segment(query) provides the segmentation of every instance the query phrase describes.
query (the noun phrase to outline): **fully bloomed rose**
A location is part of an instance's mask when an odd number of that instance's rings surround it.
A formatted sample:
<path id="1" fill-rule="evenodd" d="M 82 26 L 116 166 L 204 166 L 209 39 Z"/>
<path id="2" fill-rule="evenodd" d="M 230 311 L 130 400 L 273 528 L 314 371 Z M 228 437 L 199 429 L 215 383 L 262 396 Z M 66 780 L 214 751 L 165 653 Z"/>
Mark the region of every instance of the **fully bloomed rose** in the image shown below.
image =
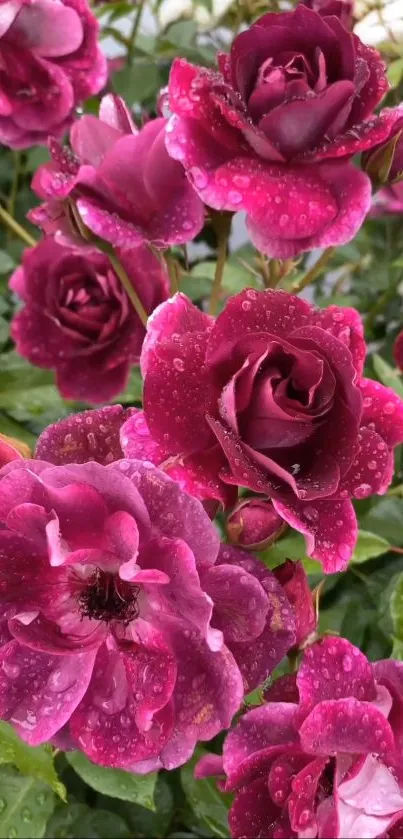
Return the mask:
<path id="1" fill-rule="evenodd" d="M 156 462 L 174 465 L 187 479 L 189 488 L 200 498 L 217 498 L 232 507 L 239 485 L 269 496 L 279 516 L 306 536 L 308 553 L 321 561 L 327 573 L 346 567 L 356 542 L 357 522 L 351 499 L 385 492 L 393 473 L 393 447 L 403 441 L 403 402 L 392 390 L 362 376 L 366 348 L 360 316 L 354 309 L 331 306 L 322 311 L 315 308 L 306 301 L 281 291 L 247 289 L 229 300 L 223 312 L 214 320 L 197 309 L 184 295 L 177 295 L 159 307 L 150 319 L 140 361 L 145 379 L 143 427 L 136 428 L 142 416 L 129 419 L 124 430 L 129 452 Z"/>
<path id="2" fill-rule="evenodd" d="M 231 834 L 234 838 L 301 839 L 328 837 L 335 839 L 352 839 L 401 836 L 403 812 L 403 750 L 402 727 L 403 689 L 403 663 L 391 660 L 381 661 L 371 664 L 359 650 L 343 638 L 326 638 L 306 650 L 297 675 L 283 677 L 267 692 L 267 704 L 248 712 L 226 739 L 222 760 L 217 756 L 206 756 L 195 771 L 198 777 L 214 774 L 226 775 L 224 789 L 235 792 L 235 799 L 229 814 Z"/>
<path id="3" fill-rule="evenodd" d="M 387 113 L 376 117 L 374 111 L 388 87 L 381 56 L 346 30 L 335 16 L 322 16 L 300 4 L 294 11 L 265 15 L 236 37 L 229 53 L 218 55 L 219 72 L 192 65 L 180 58 L 174 62 L 169 82 L 170 104 L 173 115 L 167 129 L 167 147 L 170 154 L 184 165 L 191 181 L 205 203 L 218 210 L 246 211 L 250 236 L 258 249 L 275 257 L 287 258 L 315 247 L 341 244 L 350 240 L 361 225 L 370 204 L 370 185 L 367 177 L 347 162 L 357 153 L 384 140 L 390 120 Z"/>
<path id="4" fill-rule="evenodd" d="M 98 23 L 85 0 L 0 0 L 0 52 L 1 74 L 0 142 L 13 148 L 26 148 L 36 144 L 44 144 L 50 134 L 60 137 L 64 134 L 73 120 L 74 110 L 78 104 L 103 89 L 107 76 L 107 65 L 98 43 Z"/>
<path id="5" fill-rule="evenodd" d="M 179 485 L 149 463 L 124 459 L 105 464 L 118 453 L 111 438 L 123 415 L 122 408 L 112 407 L 70 418 L 61 435 L 57 426 L 47 431 L 42 447 L 52 447 L 57 466 L 43 460 L 15 461 L 0 472 L 0 635 L 0 717 L 9 721 L 24 740 L 33 745 L 51 740 L 65 748 L 80 748 L 93 762 L 143 772 L 179 766 L 189 758 L 198 740 L 208 740 L 230 724 L 244 694 L 265 679 L 295 641 L 293 613 L 281 586 L 271 572 L 245 552 L 220 546 L 218 535 L 199 501 L 182 492 Z M 72 463 L 76 455 L 86 463 Z"/>
<path id="6" fill-rule="evenodd" d="M 25 306 L 14 318 L 11 332 L 19 352 L 35 365 L 56 370 L 58 388 L 64 397 L 98 403 L 110 400 L 125 388 L 133 362 L 138 362 L 145 331 L 119 279 L 114 272 L 107 257 L 94 250 L 77 251 L 57 244 L 52 238 L 46 238 L 34 248 L 25 250 L 22 265 L 14 272 L 9 287 L 23 299 Z M 158 259 L 143 245 L 121 254 L 121 261 L 133 286 L 147 312 L 151 312 L 167 295 L 167 278 Z"/>
<path id="7" fill-rule="evenodd" d="M 46 203 L 30 212 L 29 218 L 47 232 L 63 240 L 76 232 L 74 222 L 71 230 L 72 208 L 89 230 L 114 246 L 130 249 L 145 241 L 161 247 L 190 241 L 201 229 L 204 222 L 204 209 L 201 201 L 187 179 L 181 165 L 168 156 L 165 146 L 165 129 L 167 120 L 163 118 L 151 119 L 139 131 L 134 124 L 127 108 L 119 97 L 108 95 L 101 101 L 99 117 L 85 115 L 75 122 L 70 133 L 71 150 L 50 142 L 52 161 L 40 167 L 34 176 L 32 188 Z"/>

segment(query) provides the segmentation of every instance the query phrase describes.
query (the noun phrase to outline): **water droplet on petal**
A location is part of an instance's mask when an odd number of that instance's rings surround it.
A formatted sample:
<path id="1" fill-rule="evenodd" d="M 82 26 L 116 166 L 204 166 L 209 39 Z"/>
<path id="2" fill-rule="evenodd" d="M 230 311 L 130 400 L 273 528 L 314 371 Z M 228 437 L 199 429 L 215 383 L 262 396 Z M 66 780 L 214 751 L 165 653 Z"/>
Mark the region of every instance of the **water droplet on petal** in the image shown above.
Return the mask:
<path id="1" fill-rule="evenodd" d="M 353 663 L 352 664 L 352 659 L 349 655 L 345 655 L 342 660 L 342 666 L 344 671 L 349 673 L 352 669 Z"/>
<path id="2" fill-rule="evenodd" d="M 185 368 L 185 366 L 184 361 L 180 358 L 174 358 L 173 363 L 174 368 L 179 372 L 183 372 Z"/>

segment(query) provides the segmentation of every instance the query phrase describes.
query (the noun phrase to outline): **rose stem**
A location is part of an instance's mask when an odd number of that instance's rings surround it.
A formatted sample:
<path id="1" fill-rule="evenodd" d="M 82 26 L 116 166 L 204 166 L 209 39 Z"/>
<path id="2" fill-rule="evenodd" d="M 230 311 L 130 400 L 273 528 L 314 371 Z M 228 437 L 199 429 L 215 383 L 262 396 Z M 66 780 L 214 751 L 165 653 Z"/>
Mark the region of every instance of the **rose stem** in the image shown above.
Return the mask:
<path id="1" fill-rule="evenodd" d="M 0 206 L 0 218 L 3 222 L 6 227 L 10 230 L 29 246 L 34 246 L 38 243 L 36 241 L 4 208 Z"/>
<path id="2" fill-rule="evenodd" d="M 129 278 L 123 266 L 117 257 L 112 247 L 105 246 L 104 242 L 102 249 L 107 255 L 113 268 L 129 298 L 139 318 L 144 326 L 147 326 L 148 315 L 131 283 Z"/>
<path id="3" fill-rule="evenodd" d="M 170 250 L 166 250 L 164 254 L 166 266 L 169 277 L 171 294 L 172 296 L 179 291 L 179 280 L 177 272 L 177 264 Z"/>
<path id="4" fill-rule="evenodd" d="M 232 219 L 232 214 L 226 213 L 212 212 L 211 214 L 213 227 L 216 233 L 217 239 L 217 259 L 214 278 L 213 282 L 208 311 L 210 315 L 215 315 L 217 310 L 220 296 L 222 280 L 226 261 L 228 240 Z"/>
<path id="5" fill-rule="evenodd" d="M 335 250 L 335 246 L 331 246 L 326 248 L 318 259 L 311 268 L 305 275 L 292 289 L 294 293 L 298 293 L 314 281 L 322 272 L 328 263 Z"/>
<path id="6" fill-rule="evenodd" d="M 8 211 L 13 218 L 14 216 L 15 204 L 18 192 L 19 182 L 21 171 L 22 157 L 21 152 L 15 151 L 13 154 L 14 163 L 13 178 L 10 192 L 7 203 L 7 207 Z"/>
<path id="7" fill-rule="evenodd" d="M 127 61 L 129 66 L 133 63 L 134 52 L 136 39 L 139 28 L 144 7 L 145 4 L 145 0 L 140 0 L 137 7 L 136 13 L 134 17 L 132 28 L 129 36 L 128 41 Z"/>

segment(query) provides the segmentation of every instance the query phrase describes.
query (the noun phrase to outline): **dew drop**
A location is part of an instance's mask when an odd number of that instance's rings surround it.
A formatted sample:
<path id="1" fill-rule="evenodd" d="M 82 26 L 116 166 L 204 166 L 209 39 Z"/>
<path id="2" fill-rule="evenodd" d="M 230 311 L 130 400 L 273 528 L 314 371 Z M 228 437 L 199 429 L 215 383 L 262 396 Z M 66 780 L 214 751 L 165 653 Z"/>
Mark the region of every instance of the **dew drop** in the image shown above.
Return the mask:
<path id="1" fill-rule="evenodd" d="M 32 821 L 32 812 L 27 807 L 23 808 L 21 814 L 23 822 L 28 823 Z"/>
<path id="2" fill-rule="evenodd" d="M 185 366 L 184 361 L 180 358 L 174 358 L 173 363 L 174 368 L 179 372 L 183 372 L 185 368 Z"/>
<path id="3" fill-rule="evenodd" d="M 352 669 L 353 663 L 352 664 L 352 659 L 349 655 L 345 655 L 342 660 L 342 666 L 344 671 L 349 673 Z"/>
<path id="4" fill-rule="evenodd" d="M 389 402 L 385 405 L 384 409 L 384 413 L 388 415 L 389 415 L 393 414 L 395 410 L 395 406 L 393 402 Z"/>
<path id="5" fill-rule="evenodd" d="M 5 800 L 2 798 L 0 798 L 0 814 L 3 813 L 7 805 Z"/>
<path id="6" fill-rule="evenodd" d="M 248 300 L 244 300 L 241 305 L 242 309 L 245 311 L 246 311 L 250 310 L 251 306 L 251 304 Z"/>

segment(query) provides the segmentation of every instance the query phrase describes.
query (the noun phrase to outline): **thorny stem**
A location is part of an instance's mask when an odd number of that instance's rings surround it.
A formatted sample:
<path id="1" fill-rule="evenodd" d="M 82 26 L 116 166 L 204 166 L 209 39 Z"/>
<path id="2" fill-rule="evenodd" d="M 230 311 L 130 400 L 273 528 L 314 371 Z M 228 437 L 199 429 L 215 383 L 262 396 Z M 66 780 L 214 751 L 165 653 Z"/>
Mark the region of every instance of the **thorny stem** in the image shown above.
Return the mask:
<path id="1" fill-rule="evenodd" d="M 293 288 L 293 293 L 298 293 L 313 282 L 323 271 L 327 265 L 335 250 L 335 246 L 330 246 L 324 250 L 324 251 L 308 272 L 302 278 L 299 282 L 297 282 Z"/>
<path id="2" fill-rule="evenodd" d="M 14 219 L 6 209 L 0 206 L 0 219 L 6 227 L 22 240 L 25 244 L 31 247 L 37 244 L 36 240 Z"/>
<path id="3" fill-rule="evenodd" d="M 217 259 L 214 278 L 213 282 L 208 311 L 210 315 L 215 315 L 217 311 L 221 292 L 221 288 L 227 253 L 228 239 L 230 231 L 232 219 L 232 214 L 215 212 L 212 215 L 212 223 L 216 233 L 217 239 Z"/>

